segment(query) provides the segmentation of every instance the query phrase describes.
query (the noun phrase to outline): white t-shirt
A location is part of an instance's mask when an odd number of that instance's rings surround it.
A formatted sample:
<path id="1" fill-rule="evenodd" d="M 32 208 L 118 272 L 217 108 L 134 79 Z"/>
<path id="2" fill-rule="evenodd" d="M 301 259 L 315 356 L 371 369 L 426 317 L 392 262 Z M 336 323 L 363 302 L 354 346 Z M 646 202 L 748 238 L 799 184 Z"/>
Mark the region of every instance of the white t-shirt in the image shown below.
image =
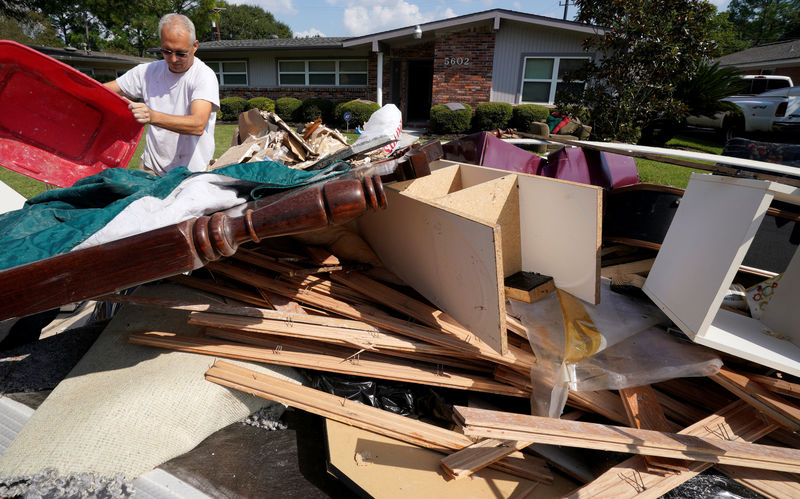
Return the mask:
<path id="1" fill-rule="evenodd" d="M 161 175 L 178 166 L 187 166 L 190 171 L 204 171 L 212 158 L 215 149 L 214 132 L 216 112 L 219 108 L 219 91 L 218 82 L 213 71 L 199 59 L 195 58 L 191 67 L 183 73 L 172 73 L 165 61 L 161 60 L 136 66 L 117 79 L 120 89 L 126 94 L 134 98 L 141 98 L 149 108 L 167 114 L 185 116 L 190 114 L 190 107 L 193 100 L 205 100 L 212 103 L 212 111 L 208 122 L 202 135 L 198 136 L 178 133 L 156 126 L 149 126 L 146 138 L 146 144 L 142 159 L 142 165 Z"/>

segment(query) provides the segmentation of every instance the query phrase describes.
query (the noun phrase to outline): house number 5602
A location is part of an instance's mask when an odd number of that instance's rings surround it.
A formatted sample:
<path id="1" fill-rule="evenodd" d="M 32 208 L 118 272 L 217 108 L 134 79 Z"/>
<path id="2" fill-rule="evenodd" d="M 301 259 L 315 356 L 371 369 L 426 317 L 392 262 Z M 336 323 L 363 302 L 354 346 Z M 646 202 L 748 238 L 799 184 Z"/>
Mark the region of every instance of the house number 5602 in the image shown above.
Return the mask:
<path id="1" fill-rule="evenodd" d="M 444 62 L 445 66 L 468 65 L 470 60 L 469 57 L 445 57 Z"/>

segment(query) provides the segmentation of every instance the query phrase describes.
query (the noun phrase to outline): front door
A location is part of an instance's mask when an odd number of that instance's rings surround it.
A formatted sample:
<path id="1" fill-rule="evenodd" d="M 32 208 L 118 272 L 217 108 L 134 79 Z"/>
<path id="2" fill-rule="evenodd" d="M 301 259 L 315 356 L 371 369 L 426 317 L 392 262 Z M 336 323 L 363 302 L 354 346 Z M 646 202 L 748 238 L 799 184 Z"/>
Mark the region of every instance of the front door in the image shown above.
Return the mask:
<path id="1" fill-rule="evenodd" d="M 407 74 L 407 111 L 406 122 L 428 122 L 432 100 L 433 64 L 433 59 L 423 59 L 421 60 L 409 60 Z"/>

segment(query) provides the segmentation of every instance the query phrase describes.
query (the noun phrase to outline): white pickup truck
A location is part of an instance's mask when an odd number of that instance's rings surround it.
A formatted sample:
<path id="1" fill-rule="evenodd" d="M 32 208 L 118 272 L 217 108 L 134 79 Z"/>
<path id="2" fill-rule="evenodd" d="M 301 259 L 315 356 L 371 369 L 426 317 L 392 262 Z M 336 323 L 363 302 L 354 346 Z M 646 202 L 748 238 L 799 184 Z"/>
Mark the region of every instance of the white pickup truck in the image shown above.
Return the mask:
<path id="1" fill-rule="evenodd" d="M 750 81 L 750 91 L 756 94 L 732 96 L 721 100 L 734 104 L 742 110 L 741 114 L 730 112 L 719 112 L 712 116 L 690 116 L 686 119 L 688 126 L 718 129 L 723 133 L 726 141 L 735 136 L 748 132 L 769 132 L 781 130 L 800 129 L 800 87 L 795 87 L 790 77 L 773 75 L 747 75 L 742 77 Z"/>

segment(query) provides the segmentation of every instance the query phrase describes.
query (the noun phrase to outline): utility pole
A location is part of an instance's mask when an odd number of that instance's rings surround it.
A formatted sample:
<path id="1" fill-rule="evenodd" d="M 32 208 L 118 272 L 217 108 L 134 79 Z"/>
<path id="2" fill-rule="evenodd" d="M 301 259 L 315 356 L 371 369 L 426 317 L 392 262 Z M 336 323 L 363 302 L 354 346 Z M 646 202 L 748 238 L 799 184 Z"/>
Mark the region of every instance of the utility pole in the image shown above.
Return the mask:
<path id="1" fill-rule="evenodd" d="M 563 5 L 564 9 L 563 20 L 567 20 L 568 10 L 569 5 L 571 5 L 569 0 L 564 0 L 564 2 L 563 3 L 559 2 L 559 6 Z"/>
<path id="2" fill-rule="evenodd" d="M 226 10 L 226 8 L 222 7 L 214 7 L 212 10 L 217 17 L 217 18 L 214 22 L 213 20 L 213 24 L 216 28 L 217 34 L 217 40 L 220 41 L 221 39 L 219 24 L 219 13 L 224 10 Z"/>

